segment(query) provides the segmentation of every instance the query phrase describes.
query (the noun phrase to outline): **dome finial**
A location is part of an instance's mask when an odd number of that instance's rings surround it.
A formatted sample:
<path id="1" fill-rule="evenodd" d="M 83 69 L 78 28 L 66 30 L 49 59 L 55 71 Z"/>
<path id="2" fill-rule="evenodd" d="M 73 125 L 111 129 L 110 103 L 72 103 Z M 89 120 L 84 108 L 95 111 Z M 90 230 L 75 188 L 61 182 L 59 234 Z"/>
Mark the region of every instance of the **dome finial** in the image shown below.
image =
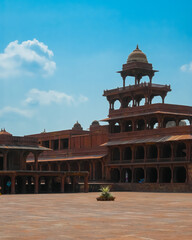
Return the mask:
<path id="1" fill-rule="evenodd" d="M 136 49 L 138 50 L 139 48 L 137 43 Z"/>

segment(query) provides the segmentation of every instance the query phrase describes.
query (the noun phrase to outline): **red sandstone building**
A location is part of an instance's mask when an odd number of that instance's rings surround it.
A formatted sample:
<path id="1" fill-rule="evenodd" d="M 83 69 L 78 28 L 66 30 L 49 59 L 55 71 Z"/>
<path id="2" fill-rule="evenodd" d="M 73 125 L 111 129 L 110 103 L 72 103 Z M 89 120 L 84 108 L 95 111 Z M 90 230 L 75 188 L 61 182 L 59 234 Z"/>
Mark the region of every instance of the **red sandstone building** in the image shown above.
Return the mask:
<path id="1" fill-rule="evenodd" d="M 159 71 L 153 70 L 152 64 L 148 63 L 147 56 L 137 47 L 129 56 L 126 64 L 124 64 L 120 73 L 123 80 L 123 87 L 104 91 L 104 95 L 107 99 L 109 103 L 109 117 L 101 121 L 109 122 L 107 126 L 100 126 L 98 122 L 94 121 L 90 127 L 90 131 L 83 131 L 80 125 L 77 122 L 71 130 L 37 134 L 32 136 L 37 137 L 41 146 L 52 148 L 52 152 L 44 152 L 39 159 L 39 170 L 89 171 L 89 181 L 103 182 L 104 181 L 113 183 L 114 189 L 131 190 L 175 191 L 190 191 L 192 182 L 191 175 L 192 135 L 192 107 L 186 106 L 167 104 L 165 102 L 165 98 L 167 94 L 171 89 L 170 85 L 155 84 L 152 82 L 154 74 Z M 126 81 L 127 77 L 133 77 L 135 80 L 135 84 L 126 86 Z M 28 168 L 33 169 L 34 165 L 33 161 L 29 159 Z M 146 75 L 150 79 L 146 82 L 141 81 Z M 115 108 L 118 101 L 120 108 Z M 159 103 L 155 103 L 157 99 L 161 99 Z"/>
<path id="2" fill-rule="evenodd" d="M 65 186 L 71 191 L 75 191 L 76 181 L 79 177 L 83 178 L 84 182 L 83 186 L 86 193 L 88 190 L 88 171 L 83 171 L 79 172 L 75 171 L 71 172 L 72 171 L 39 171 L 39 166 L 38 159 L 40 154 L 44 151 L 50 151 L 50 149 L 43 147 L 38 144 L 37 138 L 29 137 L 28 136 L 22 137 L 15 137 L 3 129 L 0 133 L 0 181 L 1 191 L 3 194 L 10 193 L 30 193 L 53 192 L 66 192 Z M 28 156 L 33 157 L 34 161 L 34 166 L 33 170 L 29 170 L 26 165 L 26 161 Z M 70 186 L 67 181 L 70 177 Z"/>
<path id="3" fill-rule="evenodd" d="M 60 189 L 61 192 L 74 190 L 74 186 L 83 181 L 82 176 L 85 181 L 85 190 L 87 190 L 87 174 L 89 171 L 89 180 L 90 190 L 95 182 L 98 187 L 101 183 L 112 184 L 114 190 L 157 191 L 192 191 L 192 185 L 192 107 L 186 106 L 167 104 L 165 102 L 166 95 L 171 89 L 170 85 L 155 84 L 152 82 L 154 74 L 159 71 L 153 70 L 152 64 L 148 63 L 147 56 L 137 47 L 129 56 L 126 64 L 123 64 L 121 72 L 119 71 L 123 80 L 123 87 L 104 91 L 104 95 L 107 99 L 109 103 L 109 114 L 107 118 L 101 121 L 109 123 L 104 126 L 99 125 L 99 121 L 93 121 L 89 131 L 84 131 L 78 121 L 71 130 L 66 130 L 54 132 L 45 132 L 24 137 L 25 138 L 34 138 L 38 139 L 38 145 L 36 141 L 34 151 L 31 150 L 32 143 L 27 144 L 28 148 L 27 153 L 23 155 L 25 159 L 18 168 L 29 172 L 21 173 L 26 176 L 33 176 L 36 180 L 36 175 L 40 176 L 36 182 L 36 193 L 40 187 L 45 191 L 52 192 Z M 4 166 L 5 158 L 7 150 L 2 147 L 1 164 L 3 161 L 2 169 L 6 170 Z M 127 77 L 132 77 L 136 80 L 134 85 L 126 85 L 126 81 Z M 142 79 L 147 76 L 148 78 L 147 83 Z M 28 181 L 24 181 L 24 185 L 28 185 Z M 18 177 L 18 170 L 15 176 Z M 28 157 L 26 166 L 26 156 Z M 160 99 L 159 103 L 155 101 Z"/>

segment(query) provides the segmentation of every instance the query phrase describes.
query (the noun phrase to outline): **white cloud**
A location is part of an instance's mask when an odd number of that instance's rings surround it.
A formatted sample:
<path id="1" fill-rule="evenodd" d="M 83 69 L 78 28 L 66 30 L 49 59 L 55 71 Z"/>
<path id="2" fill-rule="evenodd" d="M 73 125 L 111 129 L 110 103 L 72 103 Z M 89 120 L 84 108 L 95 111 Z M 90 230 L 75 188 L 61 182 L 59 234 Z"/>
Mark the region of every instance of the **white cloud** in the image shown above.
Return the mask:
<path id="1" fill-rule="evenodd" d="M 0 78 L 5 78 L 23 76 L 21 75 L 27 76 L 40 75 L 45 77 L 49 75 L 53 74 L 56 68 L 56 63 L 53 61 L 51 61 L 51 57 L 53 57 L 53 51 L 49 50 L 47 45 L 35 39 L 31 40 L 23 41 L 20 45 L 17 40 L 9 43 L 7 47 L 5 48 L 4 53 L 0 53 Z"/>
<path id="2" fill-rule="evenodd" d="M 76 104 L 88 101 L 88 98 L 82 95 L 81 95 L 77 98 L 67 94 L 63 92 L 60 92 L 52 90 L 47 91 L 43 91 L 36 89 L 32 89 L 28 92 L 27 97 L 24 102 L 24 104 L 36 104 L 45 105 L 49 105 L 52 103 L 65 103 L 69 105 L 73 104 L 76 105 Z"/>
<path id="3" fill-rule="evenodd" d="M 192 72 L 192 62 L 188 63 L 190 64 L 185 64 L 180 67 L 180 70 L 184 72 Z"/>
<path id="4" fill-rule="evenodd" d="M 20 115 L 24 117 L 27 117 L 28 118 L 32 116 L 33 114 L 33 112 L 28 110 L 16 108 L 8 106 L 5 107 L 1 109 L 0 110 L 0 117 L 6 115 L 4 114 L 12 113 Z"/>
<path id="5" fill-rule="evenodd" d="M 78 99 L 79 102 L 82 103 L 80 102 L 84 102 L 88 101 L 88 98 L 86 96 L 80 95 Z"/>

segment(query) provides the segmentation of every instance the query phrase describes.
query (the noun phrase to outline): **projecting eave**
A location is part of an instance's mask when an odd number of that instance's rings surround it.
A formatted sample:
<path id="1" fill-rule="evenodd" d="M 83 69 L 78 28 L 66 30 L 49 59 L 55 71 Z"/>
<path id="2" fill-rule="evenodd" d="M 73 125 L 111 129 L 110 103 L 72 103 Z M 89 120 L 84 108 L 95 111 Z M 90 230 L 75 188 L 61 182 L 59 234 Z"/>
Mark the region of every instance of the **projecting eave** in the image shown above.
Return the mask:
<path id="1" fill-rule="evenodd" d="M 157 114 L 163 114 L 175 116 L 175 115 L 183 117 L 192 117 L 192 114 L 185 114 L 173 112 L 159 111 L 153 111 L 155 112 L 142 113 L 134 114 L 130 114 L 125 116 L 109 117 L 101 120 L 99 121 L 107 122 L 115 120 L 130 118 L 134 117 L 145 116 Z"/>
<path id="2" fill-rule="evenodd" d="M 54 158 L 48 157 L 39 157 L 38 161 L 41 162 L 51 162 L 55 161 L 53 162 L 62 161 L 69 161 L 84 160 L 89 160 L 100 159 L 106 156 L 106 154 L 101 154 L 97 155 L 86 155 L 82 156 L 66 157 L 58 157 Z M 34 162 L 34 158 L 33 160 L 29 159 L 31 160 L 27 160 L 27 162 Z"/>
<path id="3" fill-rule="evenodd" d="M 34 151 L 32 150 L 39 151 L 48 151 L 52 150 L 52 149 L 40 146 L 27 146 L 11 145 L 0 145 L 0 149 L 9 150 L 25 150 Z"/>
<path id="4" fill-rule="evenodd" d="M 125 141 L 120 140 L 116 141 L 110 141 L 103 144 L 100 146 L 113 146 L 126 145 L 139 144 L 148 143 L 146 144 L 160 143 L 164 142 L 179 141 L 188 140 L 192 140 L 192 135 L 188 134 L 189 135 L 175 135 L 159 137 L 143 138 L 137 139 L 123 140 Z"/>

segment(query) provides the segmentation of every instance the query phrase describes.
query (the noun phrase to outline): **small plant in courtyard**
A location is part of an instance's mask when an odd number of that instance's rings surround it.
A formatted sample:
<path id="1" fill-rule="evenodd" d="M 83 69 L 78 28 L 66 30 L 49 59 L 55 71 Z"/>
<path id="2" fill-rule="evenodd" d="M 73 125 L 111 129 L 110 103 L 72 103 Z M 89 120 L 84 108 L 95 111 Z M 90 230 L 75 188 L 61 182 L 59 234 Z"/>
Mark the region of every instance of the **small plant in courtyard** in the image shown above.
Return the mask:
<path id="1" fill-rule="evenodd" d="M 112 196 L 110 192 L 110 186 L 101 186 L 100 191 L 101 191 L 101 195 L 98 197 L 97 198 L 98 201 L 114 201 L 115 197 Z"/>

